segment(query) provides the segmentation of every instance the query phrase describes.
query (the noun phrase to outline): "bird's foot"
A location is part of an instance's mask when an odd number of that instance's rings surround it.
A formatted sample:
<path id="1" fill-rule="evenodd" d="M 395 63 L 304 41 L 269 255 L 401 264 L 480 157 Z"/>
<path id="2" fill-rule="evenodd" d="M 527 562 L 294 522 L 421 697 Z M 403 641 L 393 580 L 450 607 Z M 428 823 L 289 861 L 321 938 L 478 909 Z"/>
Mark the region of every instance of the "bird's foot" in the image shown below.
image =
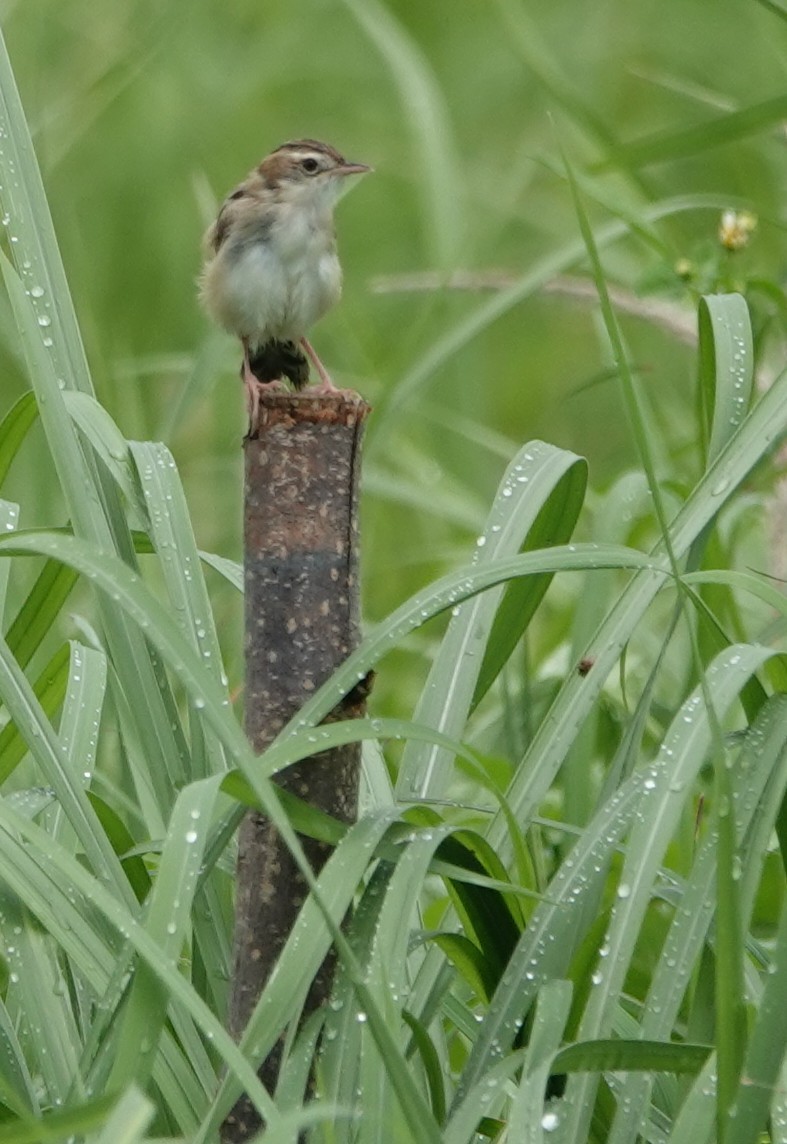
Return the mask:
<path id="1" fill-rule="evenodd" d="M 354 390 L 337 387 L 316 352 L 307 339 L 304 337 L 300 339 L 300 344 L 317 371 L 320 381 L 308 390 L 309 396 L 338 396 L 351 400 L 360 400 L 360 396 Z"/>
<path id="2" fill-rule="evenodd" d="M 249 419 L 247 438 L 255 436 L 259 426 L 259 416 L 260 396 L 263 391 L 274 392 L 282 392 L 283 388 L 281 381 L 276 379 L 263 382 L 253 373 L 250 361 L 250 352 L 249 339 L 245 337 L 241 339 L 243 348 L 243 360 L 241 370 L 241 378 L 245 388 L 247 412 Z"/>
<path id="3" fill-rule="evenodd" d="M 343 388 L 337 387 L 329 377 L 327 380 L 322 380 L 316 385 L 308 388 L 306 392 L 309 396 L 315 397 L 328 396 L 340 397 L 348 400 L 359 401 L 361 398 L 357 391 L 349 388 Z"/>
<path id="4" fill-rule="evenodd" d="M 286 388 L 283 383 L 277 379 L 261 383 L 251 372 L 244 371 L 243 378 L 246 396 L 246 403 L 249 422 L 246 438 L 256 436 L 259 426 L 260 397 L 263 392 L 277 393 L 286 392 Z"/>

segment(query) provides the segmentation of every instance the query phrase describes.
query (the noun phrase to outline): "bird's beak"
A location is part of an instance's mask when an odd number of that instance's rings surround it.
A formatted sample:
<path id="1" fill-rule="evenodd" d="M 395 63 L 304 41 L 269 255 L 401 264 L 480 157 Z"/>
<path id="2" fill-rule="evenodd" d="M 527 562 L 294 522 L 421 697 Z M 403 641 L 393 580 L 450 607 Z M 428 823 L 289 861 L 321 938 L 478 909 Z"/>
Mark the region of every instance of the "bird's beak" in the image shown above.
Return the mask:
<path id="1" fill-rule="evenodd" d="M 373 168 L 367 165 L 356 163 L 346 163 L 334 170 L 334 174 L 342 176 L 359 175 L 372 172 Z"/>

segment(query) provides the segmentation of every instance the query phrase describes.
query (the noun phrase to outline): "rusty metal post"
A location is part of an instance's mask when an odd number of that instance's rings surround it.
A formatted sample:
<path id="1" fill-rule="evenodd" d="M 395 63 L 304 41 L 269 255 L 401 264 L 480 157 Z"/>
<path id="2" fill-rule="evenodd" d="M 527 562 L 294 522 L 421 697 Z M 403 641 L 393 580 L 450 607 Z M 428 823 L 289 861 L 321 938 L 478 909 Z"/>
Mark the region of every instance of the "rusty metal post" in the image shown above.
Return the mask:
<path id="1" fill-rule="evenodd" d="M 244 541 L 245 545 L 246 730 L 254 750 L 261 753 L 302 705 L 357 645 L 359 634 L 357 523 L 360 442 L 369 406 L 340 394 L 316 397 L 265 393 L 261 402 L 258 432 L 245 441 Z M 264 814 L 249 811 L 240 828 L 237 880 L 234 974 L 231 985 L 229 1029 L 239 1039 L 307 895 L 306 885 L 286 847 Z M 348 823 L 356 818 L 360 748 L 356 743 L 329 751 L 285 770 L 279 784 L 318 808 Z M 241 1097 L 224 1123 L 221 1139 L 227 1144 L 246 1140 L 260 1128 L 259 1118 L 247 1098 Z M 333 965 L 329 958 L 314 981 L 305 1007 L 308 1014 L 327 1000 Z M 260 1077 L 269 1090 L 274 1089 L 282 1052 L 279 1044 L 260 1068 Z M 328 845 L 304 838 L 304 848 L 315 872 L 329 855 Z M 348 718 L 363 714 L 363 698 L 355 694 L 335 711 L 335 717 Z"/>

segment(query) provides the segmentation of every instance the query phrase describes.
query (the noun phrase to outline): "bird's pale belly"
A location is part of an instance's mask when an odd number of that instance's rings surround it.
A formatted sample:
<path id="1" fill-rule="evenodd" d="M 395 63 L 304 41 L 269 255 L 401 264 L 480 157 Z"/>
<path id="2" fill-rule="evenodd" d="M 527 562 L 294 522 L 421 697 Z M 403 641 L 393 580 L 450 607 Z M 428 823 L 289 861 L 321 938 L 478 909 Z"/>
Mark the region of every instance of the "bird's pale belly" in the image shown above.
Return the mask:
<path id="1" fill-rule="evenodd" d="M 226 328 L 258 345 L 269 340 L 297 341 L 338 300 L 341 290 L 341 269 L 334 251 L 321 251 L 317 258 L 300 255 L 282 259 L 269 243 L 257 242 L 238 250 L 226 249 L 214 262 L 212 269 L 223 277 L 222 290 L 210 290 L 217 316 Z"/>

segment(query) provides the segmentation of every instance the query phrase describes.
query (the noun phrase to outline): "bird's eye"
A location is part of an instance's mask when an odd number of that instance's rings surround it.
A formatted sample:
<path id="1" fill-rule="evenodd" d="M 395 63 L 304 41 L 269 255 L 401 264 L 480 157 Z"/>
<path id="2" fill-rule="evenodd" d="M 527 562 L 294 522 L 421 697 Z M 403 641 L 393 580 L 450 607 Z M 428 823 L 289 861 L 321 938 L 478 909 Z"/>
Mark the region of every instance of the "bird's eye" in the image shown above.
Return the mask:
<path id="1" fill-rule="evenodd" d="M 306 157 L 301 162 L 301 167 L 307 174 L 313 174 L 317 172 L 319 168 L 319 163 L 314 157 Z"/>

